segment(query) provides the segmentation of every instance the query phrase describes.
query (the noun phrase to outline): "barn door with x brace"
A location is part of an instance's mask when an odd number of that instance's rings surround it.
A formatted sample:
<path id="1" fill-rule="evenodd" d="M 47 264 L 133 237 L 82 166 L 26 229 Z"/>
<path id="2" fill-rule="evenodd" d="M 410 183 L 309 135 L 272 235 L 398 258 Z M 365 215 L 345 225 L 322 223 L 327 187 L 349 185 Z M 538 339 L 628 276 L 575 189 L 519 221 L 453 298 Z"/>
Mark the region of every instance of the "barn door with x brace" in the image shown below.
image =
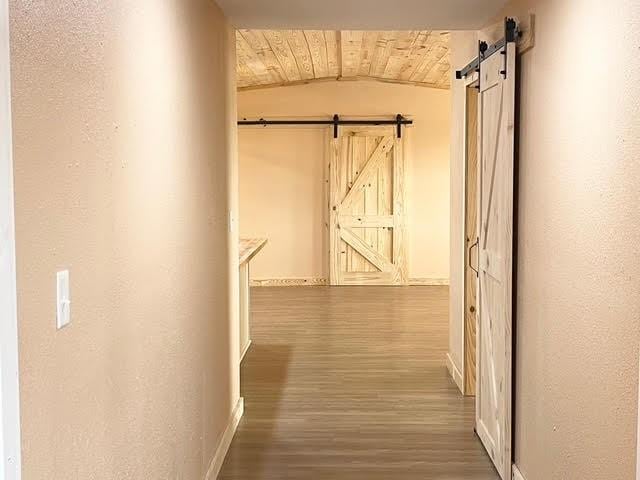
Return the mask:
<path id="1" fill-rule="evenodd" d="M 339 138 L 332 139 L 329 187 L 330 199 L 329 203 L 330 213 L 329 231 L 330 257 L 330 285 L 397 285 L 407 283 L 407 274 L 405 244 L 404 197 L 404 161 L 402 149 L 402 139 L 397 136 L 393 127 L 374 126 L 341 128 Z"/>
<path id="2" fill-rule="evenodd" d="M 512 460 L 512 303 L 513 273 L 512 265 L 513 239 L 514 147 L 516 67 L 516 42 L 505 42 L 504 48 L 482 61 L 480 65 L 479 119 L 478 152 L 479 156 L 478 191 L 479 258 L 477 356 L 476 431 L 503 480 L 511 480 Z"/>

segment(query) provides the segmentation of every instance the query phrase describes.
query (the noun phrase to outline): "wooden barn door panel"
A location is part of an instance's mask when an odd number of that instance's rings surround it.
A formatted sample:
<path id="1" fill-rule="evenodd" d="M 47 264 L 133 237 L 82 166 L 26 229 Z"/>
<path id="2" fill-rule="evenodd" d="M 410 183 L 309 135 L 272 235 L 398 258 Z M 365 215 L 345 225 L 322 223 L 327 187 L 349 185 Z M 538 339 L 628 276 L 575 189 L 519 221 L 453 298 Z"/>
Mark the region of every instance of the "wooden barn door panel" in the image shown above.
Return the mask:
<path id="1" fill-rule="evenodd" d="M 341 129 L 339 139 L 332 139 L 332 153 L 329 171 L 330 213 L 330 284 L 335 285 L 362 285 L 371 284 L 386 285 L 405 284 L 407 280 L 404 227 L 404 160 L 402 155 L 401 140 L 396 138 L 392 127 L 354 127 Z"/>
<path id="2" fill-rule="evenodd" d="M 477 153 L 478 143 L 478 90 L 474 87 L 467 87 L 466 92 L 466 175 L 465 202 L 465 244 L 466 248 L 465 261 L 465 286 L 464 293 L 465 297 L 464 350 L 464 395 L 474 396 L 476 389 L 476 362 L 477 310 L 477 284 L 478 278 L 472 265 L 477 265 L 477 256 L 478 237 L 477 220 L 478 210 L 477 202 L 478 190 L 477 179 L 478 157 Z"/>
<path id="3" fill-rule="evenodd" d="M 478 219 L 480 228 L 479 237 L 478 327 L 477 340 L 476 431 L 503 480 L 511 480 L 512 414 L 512 282 L 514 135 L 515 89 L 515 43 L 507 43 L 506 56 L 497 53 L 481 63 L 479 110 L 479 165 L 478 178 L 479 202 Z M 506 66 L 506 79 L 503 74 Z"/>

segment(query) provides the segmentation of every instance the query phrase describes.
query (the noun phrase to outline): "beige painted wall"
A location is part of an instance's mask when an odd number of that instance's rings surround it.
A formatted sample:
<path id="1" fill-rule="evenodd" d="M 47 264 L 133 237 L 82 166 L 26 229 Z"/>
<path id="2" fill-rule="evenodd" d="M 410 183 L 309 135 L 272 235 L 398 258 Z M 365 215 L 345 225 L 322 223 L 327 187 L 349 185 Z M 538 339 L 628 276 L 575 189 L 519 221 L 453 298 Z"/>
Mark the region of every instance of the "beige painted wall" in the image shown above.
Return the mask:
<path id="1" fill-rule="evenodd" d="M 234 139 L 234 35 L 215 4 L 208 0 L 77 2 L 62 0 L 46 4 L 10 0 L 12 89 L 15 175 L 23 479 L 203 479 L 238 397 L 237 349 L 235 322 L 230 323 L 230 246 L 235 244 L 227 232 Z M 68 268 L 71 273 L 72 324 L 58 332 L 55 327 L 55 271 Z"/>
<path id="2" fill-rule="evenodd" d="M 627 0 L 609 4 L 593 0 L 542 0 L 510 4 L 505 13 L 522 16 L 532 9 L 536 16 L 536 46 L 522 56 L 518 242 L 517 325 L 515 439 L 515 461 L 527 480 L 630 480 L 635 478 L 638 362 L 640 259 L 636 251 L 640 240 L 640 141 L 639 49 L 640 3 Z M 452 172 L 460 169 L 461 156 L 452 157 Z M 452 196 L 460 201 L 461 191 L 452 187 Z M 462 219 L 453 210 L 452 221 L 461 225 Z"/>
<path id="3" fill-rule="evenodd" d="M 242 127 L 239 134 L 240 170 L 240 229 L 244 236 L 264 236 L 270 239 L 265 249 L 251 262 L 251 278 L 326 278 L 324 229 L 323 172 L 324 136 L 319 129 L 307 129 L 271 128 L 250 129 Z"/>
<path id="4" fill-rule="evenodd" d="M 254 118 L 331 117 L 335 113 L 345 116 L 393 117 L 400 112 L 414 119 L 416 125 L 406 129 L 407 174 L 409 234 L 409 273 L 412 278 L 449 279 L 449 148 L 450 96 L 448 91 L 409 86 L 358 81 L 354 82 L 329 82 L 269 89 L 243 91 L 238 94 L 238 109 L 240 117 Z M 326 144 L 326 128 L 276 127 L 242 127 L 239 134 L 240 168 L 240 229 L 244 236 L 267 236 L 271 242 L 252 263 L 252 278 L 328 278 L 324 239 L 324 163 Z"/>

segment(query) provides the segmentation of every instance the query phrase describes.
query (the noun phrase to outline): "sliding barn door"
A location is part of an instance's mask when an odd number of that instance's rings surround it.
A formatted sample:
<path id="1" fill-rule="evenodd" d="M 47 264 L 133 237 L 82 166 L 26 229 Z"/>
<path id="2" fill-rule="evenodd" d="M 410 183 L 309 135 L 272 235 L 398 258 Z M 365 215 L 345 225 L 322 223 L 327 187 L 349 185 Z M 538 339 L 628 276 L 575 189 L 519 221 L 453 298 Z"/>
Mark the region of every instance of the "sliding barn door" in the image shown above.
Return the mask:
<path id="1" fill-rule="evenodd" d="M 397 285 L 407 283 L 407 274 L 405 244 L 404 197 L 404 161 L 402 149 L 402 140 L 396 137 L 395 129 L 391 127 L 354 127 L 340 129 L 339 137 L 332 140 L 329 178 L 330 238 L 330 285 Z"/>
<path id="2" fill-rule="evenodd" d="M 511 480 L 512 404 L 512 276 L 514 160 L 515 62 L 515 43 L 507 43 L 506 55 L 496 53 L 482 63 L 480 73 L 479 124 L 479 226 L 479 283 L 477 357 L 476 431 L 503 480 Z"/>

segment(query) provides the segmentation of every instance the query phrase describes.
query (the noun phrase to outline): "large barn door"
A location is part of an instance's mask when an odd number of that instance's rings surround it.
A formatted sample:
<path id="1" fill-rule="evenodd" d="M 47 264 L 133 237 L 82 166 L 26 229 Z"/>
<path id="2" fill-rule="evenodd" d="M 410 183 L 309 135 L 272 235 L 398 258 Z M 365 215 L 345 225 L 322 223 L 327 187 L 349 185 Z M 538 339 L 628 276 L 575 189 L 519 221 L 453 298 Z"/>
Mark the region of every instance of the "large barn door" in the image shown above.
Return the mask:
<path id="1" fill-rule="evenodd" d="M 340 136 L 332 141 L 331 161 L 329 174 L 330 210 L 329 234 L 330 254 L 330 285 L 395 285 L 407 283 L 407 275 L 405 245 L 404 198 L 404 161 L 402 149 L 402 140 L 396 137 L 394 127 L 353 127 L 340 129 Z"/>
<path id="2" fill-rule="evenodd" d="M 512 278 L 514 162 L 515 62 L 516 48 L 515 43 L 506 43 L 505 54 L 496 53 L 481 63 L 480 72 L 479 127 L 479 226 L 479 283 L 477 359 L 476 431 L 503 480 L 511 480 L 512 414 Z"/>

